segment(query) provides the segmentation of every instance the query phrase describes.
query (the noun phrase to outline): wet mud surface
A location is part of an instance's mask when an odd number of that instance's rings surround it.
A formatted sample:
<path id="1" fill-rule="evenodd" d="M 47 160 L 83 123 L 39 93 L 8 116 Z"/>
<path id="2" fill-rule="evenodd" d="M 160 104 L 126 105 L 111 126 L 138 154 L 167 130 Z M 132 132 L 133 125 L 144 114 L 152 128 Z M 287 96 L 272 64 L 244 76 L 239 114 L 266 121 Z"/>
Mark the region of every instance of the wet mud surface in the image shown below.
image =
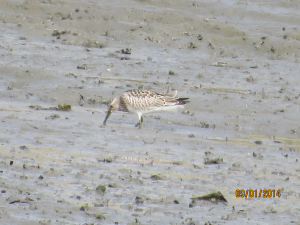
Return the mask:
<path id="1" fill-rule="evenodd" d="M 275 1 L 194 1 L 190 2 L 182 1 L 17 1 L 3 2 L 0 11 L 0 51 L 2 58 L 0 65 L 1 124 L 0 167 L 0 219 L 3 224 L 242 224 L 299 224 L 299 160 L 300 156 L 299 125 L 300 82 L 299 71 L 300 44 L 298 2 L 294 1 L 283 2 Z M 139 88 L 165 92 L 168 84 L 178 91 L 178 97 L 189 97 L 191 101 L 181 113 L 158 113 L 144 117 L 143 130 L 133 127 L 137 121 L 137 115 L 116 112 L 111 115 L 105 127 L 102 123 L 107 110 L 106 102 L 126 90 Z M 257 190 L 253 197 L 236 197 L 236 190 Z M 259 197 L 260 190 L 272 190 L 267 198 Z M 209 197 L 218 192 L 224 197 Z"/>

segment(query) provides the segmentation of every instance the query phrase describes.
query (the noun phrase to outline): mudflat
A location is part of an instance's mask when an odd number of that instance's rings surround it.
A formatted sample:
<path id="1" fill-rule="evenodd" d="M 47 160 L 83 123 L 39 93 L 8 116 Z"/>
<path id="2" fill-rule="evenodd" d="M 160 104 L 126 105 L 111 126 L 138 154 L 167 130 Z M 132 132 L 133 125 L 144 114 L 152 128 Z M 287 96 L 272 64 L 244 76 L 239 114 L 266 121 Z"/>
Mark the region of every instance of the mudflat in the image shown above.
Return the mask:
<path id="1" fill-rule="evenodd" d="M 299 133 L 300 126 L 299 105 L 300 87 L 299 66 L 300 49 L 299 5 L 298 1 L 152 1 L 148 0 L 132 1 L 81 1 L 38 0 L 26 1 L 17 0 L 1 2 L 0 15 L 0 80 L 1 143 L 0 148 L 0 224 L 227 224 L 298 224 L 300 216 L 299 209 L 299 152 L 300 148 Z M 168 85 L 179 92 L 177 96 L 191 98 L 184 110 L 176 113 L 161 112 L 144 117 L 143 130 L 133 126 L 138 122 L 136 115 L 119 112 L 112 113 L 105 127 L 103 123 L 107 110 L 106 101 L 130 89 L 144 89 L 165 93 Z M 196 197 L 221 192 L 228 203 L 216 199 L 200 200 Z"/>

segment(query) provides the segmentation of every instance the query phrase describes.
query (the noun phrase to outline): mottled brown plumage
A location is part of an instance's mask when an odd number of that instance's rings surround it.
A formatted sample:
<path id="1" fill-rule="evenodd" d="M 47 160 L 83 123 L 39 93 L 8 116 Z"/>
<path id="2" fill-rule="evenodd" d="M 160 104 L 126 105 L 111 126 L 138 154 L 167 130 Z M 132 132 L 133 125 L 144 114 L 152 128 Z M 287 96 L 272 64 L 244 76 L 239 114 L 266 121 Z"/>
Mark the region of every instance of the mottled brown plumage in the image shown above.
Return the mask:
<path id="1" fill-rule="evenodd" d="M 127 112 L 133 112 L 137 114 L 139 118 L 139 123 L 135 124 L 141 128 L 142 126 L 143 118 L 143 114 L 161 111 L 170 111 L 170 110 L 182 107 L 187 103 L 189 98 L 180 98 L 176 97 L 177 91 L 173 93 L 169 93 L 169 87 L 167 92 L 163 94 L 146 90 L 133 90 L 125 91 L 120 97 L 112 98 L 108 103 L 108 110 L 107 114 L 103 123 L 105 125 L 108 118 L 112 112 L 117 110 Z"/>

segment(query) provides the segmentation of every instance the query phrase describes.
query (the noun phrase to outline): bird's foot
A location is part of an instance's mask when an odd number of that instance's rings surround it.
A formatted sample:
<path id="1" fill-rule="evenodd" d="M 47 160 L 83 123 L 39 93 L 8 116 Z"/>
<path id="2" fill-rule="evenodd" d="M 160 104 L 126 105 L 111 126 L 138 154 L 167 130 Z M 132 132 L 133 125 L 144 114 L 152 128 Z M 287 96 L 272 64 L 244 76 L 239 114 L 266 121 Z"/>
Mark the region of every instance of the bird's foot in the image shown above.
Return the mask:
<path id="1" fill-rule="evenodd" d="M 142 122 L 137 122 L 139 123 L 135 124 L 135 127 L 139 127 L 139 129 L 142 129 Z"/>

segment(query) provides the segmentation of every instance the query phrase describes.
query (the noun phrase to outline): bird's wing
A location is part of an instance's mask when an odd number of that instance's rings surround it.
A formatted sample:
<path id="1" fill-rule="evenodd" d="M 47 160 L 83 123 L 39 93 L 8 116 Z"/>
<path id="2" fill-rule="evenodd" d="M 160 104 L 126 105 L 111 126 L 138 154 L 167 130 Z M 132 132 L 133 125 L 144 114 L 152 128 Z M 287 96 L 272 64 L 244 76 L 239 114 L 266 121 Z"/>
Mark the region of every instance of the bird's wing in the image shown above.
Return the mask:
<path id="1" fill-rule="evenodd" d="M 131 90 L 123 93 L 122 98 L 127 105 L 136 109 L 142 109 L 155 107 L 172 106 L 177 104 L 178 103 L 178 99 L 174 97 L 167 95 L 145 90 Z"/>

